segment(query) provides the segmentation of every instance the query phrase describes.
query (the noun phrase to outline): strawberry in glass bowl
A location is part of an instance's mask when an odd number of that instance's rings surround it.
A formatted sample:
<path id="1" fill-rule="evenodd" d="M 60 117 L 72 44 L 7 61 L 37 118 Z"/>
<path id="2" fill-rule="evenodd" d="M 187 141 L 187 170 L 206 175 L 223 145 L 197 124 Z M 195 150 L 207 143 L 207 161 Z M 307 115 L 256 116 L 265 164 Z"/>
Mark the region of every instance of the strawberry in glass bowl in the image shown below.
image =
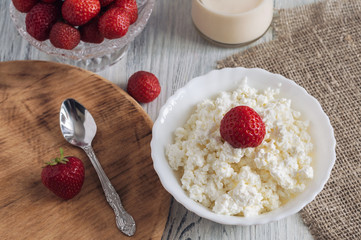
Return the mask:
<path id="1" fill-rule="evenodd" d="M 154 7 L 155 0 L 42 0 L 13 0 L 10 4 L 10 15 L 20 35 L 28 41 L 31 45 L 48 54 L 56 61 L 77 66 L 92 71 L 99 71 L 119 61 L 126 54 L 129 45 L 142 31 L 146 25 Z"/>

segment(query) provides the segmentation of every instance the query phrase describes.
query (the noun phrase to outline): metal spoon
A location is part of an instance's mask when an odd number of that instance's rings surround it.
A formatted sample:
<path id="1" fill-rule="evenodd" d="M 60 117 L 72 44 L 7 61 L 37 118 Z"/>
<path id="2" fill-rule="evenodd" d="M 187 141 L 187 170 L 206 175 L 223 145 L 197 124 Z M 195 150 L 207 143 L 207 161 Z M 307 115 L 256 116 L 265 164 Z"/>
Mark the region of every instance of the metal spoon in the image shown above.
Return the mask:
<path id="1" fill-rule="evenodd" d="M 94 120 L 88 110 L 74 99 L 66 99 L 62 104 L 60 110 L 60 127 L 63 135 L 66 140 L 73 145 L 82 148 L 87 154 L 97 173 L 101 183 L 106 199 L 111 207 L 113 208 L 116 218 L 116 224 L 120 231 L 122 231 L 125 235 L 130 236 L 134 235 L 136 228 L 135 222 L 131 215 L 129 215 L 123 207 L 120 200 L 119 196 L 112 185 L 102 168 L 96 157 L 91 145 L 91 143 L 96 133 L 97 128 Z"/>

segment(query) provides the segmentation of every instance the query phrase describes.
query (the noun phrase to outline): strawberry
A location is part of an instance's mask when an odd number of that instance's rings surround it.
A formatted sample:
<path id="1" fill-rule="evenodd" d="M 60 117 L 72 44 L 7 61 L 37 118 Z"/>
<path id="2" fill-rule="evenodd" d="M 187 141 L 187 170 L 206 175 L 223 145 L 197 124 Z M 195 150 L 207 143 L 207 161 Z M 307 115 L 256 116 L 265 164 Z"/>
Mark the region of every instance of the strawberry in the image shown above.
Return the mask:
<path id="1" fill-rule="evenodd" d="M 69 157 L 64 157 L 63 151 L 64 150 L 60 149 L 60 157 L 52 160 L 46 164 L 41 173 L 42 183 L 50 190 L 56 195 L 66 200 L 70 199 L 77 195 L 80 191 L 83 185 L 85 172 L 83 164 L 81 160 L 73 156 Z"/>
<path id="2" fill-rule="evenodd" d="M 65 0 L 63 4 L 61 9 L 63 18 L 71 24 L 71 25 L 78 26 L 82 25 L 86 23 L 96 16 L 99 13 L 101 8 L 99 0 Z"/>
<path id="3" fill-rule="evenodd" d="M 98 28 L 98 25 L 99 17 L 95 17 L 89 22 L 84 25 L 80 26 L 79 29 L 82 41 L 92 43 L 99 43 L 103 42 L 104 38 L 104 37 L 100 32 Z"/>
<path id="4" fill-rule="evenodd" d="M 79 30 L 72 26 L 68 24 L 62 22 L 58 22 L 53 25 L 53 26 L 50 32 L 50 36 L 49 37 L 50 41 L 55 47 L 70 50 L 74 48 L 79 44 L 80 40 L 80 35 Z"/>
<path id="5" fill-rule="evenodd" d="M 40 41 L 44 41 L 49 38 L 49 33 L 52 26 L 56 21 L 59 15 L 59 13 L 55 5 L 41 2 L 37 4 L 27 13 L 25 21 L 27 31 L 31 36 Z"/>
<path id="6" fill-rule="evenodd" d="M 107 6 L 113 2 L 115 1 L 113 0 L 100 0 L 101 7 L 103 7 Z"/>
<path id="7" fill-rule="evenodd" d="M 157 78 L 155 75 L 149 72 L 143 71 L 139 71 L 135 73 L 129 78 L 127 87 L 127 91 L 133 98 L 139 102 L 146 103 L 153 101 L 160 94 L 161 88 L 161 87 Z"/>
<path id="8" fill-rule="evenodd" d="M 241 148 L 256 147 L 261 144 L 264 138 L 266 132 L 264 123 L 258 113 L 251 108 L 247 106 L 238 106 L 233 108 L 225 114 L 221 121 L 220 128 L 220 133 L 223 139 L 235 148 Z"/>
<path id="9" fill-rule="evenodd" d="M 111 5 L 111 7 L 118 7 L 125 10 L 125 11 L 129 13 L 130 17 L 130 24 L 132 24 L 137 21 L 138 15 L 138 10 L 136 0 L 115 0 L 114 4 Z"/>
<path id="10" fill-rule="evenodd" d="M 98 25 L 99 29 L 99 30 L 104 37 L 110 39 L 114 39 L 119 38 L 123 36 L 127 33 L 130 23 L 129 14 L 122 9 L 116 7 L 108 10 L 100 17 Z"/>
<path id="11" fill-rule="evenodd" d="M 35 6 L 35 4 L 40 0 L 12 0 L 14 7 L 19 11 L 23 13 L 26 13 L 30 11 L 33 6 Z"/>
<path id="12" fill-rule="evenodd" d="M 41 0 L 42 2 L 49 3 L 54 3 L 58 1 L 62 1 L 60 0 Z"/>

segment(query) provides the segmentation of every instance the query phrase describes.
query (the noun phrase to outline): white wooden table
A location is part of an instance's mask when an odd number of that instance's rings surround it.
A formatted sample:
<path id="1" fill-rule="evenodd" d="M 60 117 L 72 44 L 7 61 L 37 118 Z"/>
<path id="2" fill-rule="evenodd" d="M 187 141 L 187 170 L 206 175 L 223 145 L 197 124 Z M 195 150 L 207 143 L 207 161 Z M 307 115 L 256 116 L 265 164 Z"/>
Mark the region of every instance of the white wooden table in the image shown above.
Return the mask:
<path id="1" fill-rule="evenodd" d="M 172 94 L 194 77 L 204 74 L 216 68 L 216 62 L 242 50 L 246 48 L 234 48 L 228 49 L 215 46 L 203 39 L 193 26 L 190 15 L 191 7 L 191 0 L 157 0 L 153 13 L 145 29 L 130 46 L 128 53 L 120 62 L 98 73 L 100 75 L 115 83 L 125 90 L 128 77 L 136 71 L 143 70 L 152 72 L 159 78 L 162 88 L 161 94 L 154 102 L 142 105 L 151 118 L 155 120 L 161 107 Z M 221 225 L 201 218 L 186 209 L 174 200 L 172 200 L 167 224 L 164 230 L 163 239 L 205 239 L 209 240 L 216 239 L 255 239 L 259 240 L 268 239 L 283 240 L 300 239 L 305 240 L 313 238 L 297 214 L 282 220 L 264 225 L 246 227 Z M 17 32 L 9 16 L 8 8 L 10 0 L 1 0 L 0 5 L 0 61 L 19 60 L 49 60 L 47 56 L 28 44 Z M 275 0 L 275 9 L 292 7 L 312 3 L 319 0 Z M 250 46 L 273 39 L 272 28 L 260 39 Z"/>

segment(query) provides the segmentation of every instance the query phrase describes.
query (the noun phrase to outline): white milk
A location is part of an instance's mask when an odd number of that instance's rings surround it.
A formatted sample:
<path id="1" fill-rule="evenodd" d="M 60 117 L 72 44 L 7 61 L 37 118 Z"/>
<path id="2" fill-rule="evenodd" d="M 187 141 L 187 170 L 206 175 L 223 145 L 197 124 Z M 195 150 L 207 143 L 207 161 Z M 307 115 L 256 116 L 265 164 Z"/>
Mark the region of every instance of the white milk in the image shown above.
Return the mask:
<path id="1" fill-rule="evenodd" d="M 233 14 L 241 13 L 246 12 L 258 6 L 262 1 L 263 0 L 201 0 L 202 3 L 210 9 L 214 11 L 219 12 Z"/>
<path id="2" fill-rule="evenodd" d="M 227 44 L 245 44 L 254 40 L 263 35 L 270 25 L 273 17 L 273 0 L 192 0 L 192 18 L 195 25 L 200 32 L 208 38 L 217 42 Z"/>

